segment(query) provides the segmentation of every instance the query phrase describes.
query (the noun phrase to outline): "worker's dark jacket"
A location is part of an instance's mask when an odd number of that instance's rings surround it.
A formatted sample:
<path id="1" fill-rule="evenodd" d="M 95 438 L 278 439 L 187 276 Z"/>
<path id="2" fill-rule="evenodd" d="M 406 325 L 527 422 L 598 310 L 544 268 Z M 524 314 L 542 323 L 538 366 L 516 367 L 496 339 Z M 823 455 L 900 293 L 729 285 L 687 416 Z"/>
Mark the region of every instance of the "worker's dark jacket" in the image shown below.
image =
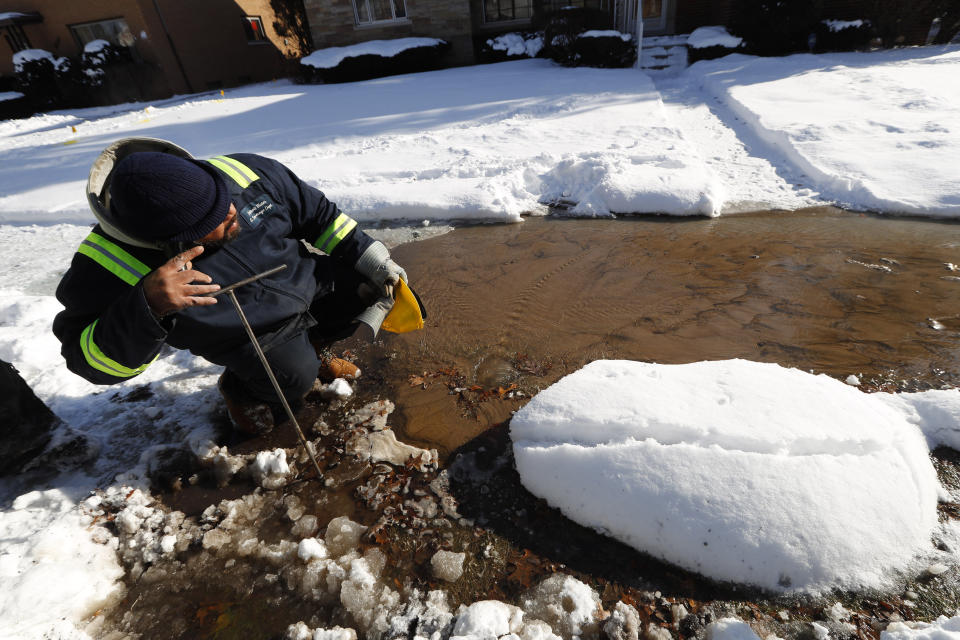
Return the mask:
<path id="1" fill-rule="evenodd" d="M 319 191 L 305 184 L 279 162 L 251 154 L 236 154 L 208 160 L 223 176 L 237 210 L 241 231 L 236 240 L 218 249 L 208 249 L 193 262 L 193 268 L 211 276 L 221 287 L 286 263 L 287 269 L 234 291 L 265 351 L 316 324 L 308 310 L 313 299 L 333 289 L 333 260 L 310 253 L 301 238 L 351 267 L 373 241 Z M 57 290 L 57 299 L 66 307 L 54 320 L 53 331 L 62 343 L 62 352 L 70 370 L 97 384 L 112 384 L 129 379 L 145 370 L 156 358 L 164 344 L 188 350 L 215 363 L 230 366 L 254 355 L 237 313 L 227 296 L 221 296 L 216 305 L 190 307 L 159 320 L 151 313 L 144 295 L 141 279 L 169 258 L 160 251 L 131 246 L 107 235 L 98 224 L 81 245 Z"/>

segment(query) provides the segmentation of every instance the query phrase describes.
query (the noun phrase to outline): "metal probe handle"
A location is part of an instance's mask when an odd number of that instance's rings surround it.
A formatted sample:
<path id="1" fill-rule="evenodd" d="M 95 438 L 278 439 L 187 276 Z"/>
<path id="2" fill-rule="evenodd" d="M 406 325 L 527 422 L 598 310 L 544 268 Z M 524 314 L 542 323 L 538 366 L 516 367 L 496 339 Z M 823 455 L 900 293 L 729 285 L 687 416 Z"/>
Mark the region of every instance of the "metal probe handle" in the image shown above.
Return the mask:
<path id="1" fill-rule="evenodd" d="M 269 270 L 250 277 L 239 281 L 210 294 L 205 294 L 209 297 L 215 297 L 224 293 L 230 292 L 237 288 L 253 282 L 260 279 L 274 274 L 287 268 L 287 264 L 282 264 Z"/>
<path id="2" fill-rule="evenodd" d="M 323 474 L 307 440 L 291 408 L 280 387 L 261 347 L 234 293 L 234 289 L 287 268 L 285 264 L 272 269 L 228 286 L 212 294 L 214 296 L 224 293 L 228 293 L 231 300 L 271 382 L 291 422 L 294 426 L 304 449 L 316 470 L 319 479 Z"/>

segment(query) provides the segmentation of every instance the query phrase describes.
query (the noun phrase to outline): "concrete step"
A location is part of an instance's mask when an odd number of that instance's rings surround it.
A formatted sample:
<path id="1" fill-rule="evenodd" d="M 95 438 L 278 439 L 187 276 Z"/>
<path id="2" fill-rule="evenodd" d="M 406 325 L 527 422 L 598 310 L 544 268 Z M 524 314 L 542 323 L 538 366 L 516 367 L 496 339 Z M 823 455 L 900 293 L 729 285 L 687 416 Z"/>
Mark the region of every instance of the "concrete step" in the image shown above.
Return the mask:
<path id="1" fill-rule="evenodd" d="M 640 69 L 662 73 L 678 73 L 688 66 L 688 51 L 686 41 L 687 35 L 675 35 L 671 36 L 661 36 L 643 37 L 640 64 Z"/>

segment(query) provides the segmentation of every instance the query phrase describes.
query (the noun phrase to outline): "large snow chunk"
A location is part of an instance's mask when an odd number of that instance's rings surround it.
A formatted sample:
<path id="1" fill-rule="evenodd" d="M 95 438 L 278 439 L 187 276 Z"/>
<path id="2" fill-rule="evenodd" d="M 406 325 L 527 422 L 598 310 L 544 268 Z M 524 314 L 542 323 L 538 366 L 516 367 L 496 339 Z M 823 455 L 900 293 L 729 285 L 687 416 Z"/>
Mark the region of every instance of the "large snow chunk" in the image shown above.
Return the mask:
<path id="1" fill-rule="evenodd" d="M 451 638 L 467 638 L 471 640 L 493 640 L 510 633 L 517 633 L 522 625 L 523 611 L 517 607 L 497 601 L 490 600 L 476 602 L 467 607 L 461 605 Z"/>
<path id="2" fill-rule="evenodd" d="M 511 428 L 517 467 L 524 485 L 581 524 L 593 526 L 640 550 L 715 579 L 747 583 L 774 590 L 886 585 L 892 570 L 907 570 L 917 554 L 930 546 L 939 487 L 922 433 L 902 413 L 887 403 L 836 380 L 770 364 L 735 360 L 677 365 L 659 365 L 628 361 L 595 361 L 540 393 L 513 417 Z"/>

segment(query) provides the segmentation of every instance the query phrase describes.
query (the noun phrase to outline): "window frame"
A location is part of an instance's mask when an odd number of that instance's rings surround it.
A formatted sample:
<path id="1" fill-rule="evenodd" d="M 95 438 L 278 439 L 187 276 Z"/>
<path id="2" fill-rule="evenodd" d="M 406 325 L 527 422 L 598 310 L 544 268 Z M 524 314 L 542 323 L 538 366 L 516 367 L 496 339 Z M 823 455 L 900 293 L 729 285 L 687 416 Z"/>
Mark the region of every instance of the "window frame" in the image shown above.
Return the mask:
<path id="1" fill-rule="evenodd" d="M 118 16 L 99 20 L 71 24 L 67 25 L 76 42 L 82 51 L 87 44 L 92 41 L 98 39 L 105 39 L 115 46 L 133 48 L 133 43 L 127 44 L 123 44 L 120 40 L 119 35 L 125 31 L 132 34 L 129 25 L 123 16 Z M 125 29 L 117 31 L 117 35 L 111 38 L 101 38 L 95 37 L 85 42 L 78 31 L 81 28 L 91 28 L 97 25 L 111 24 L 109 23 L 122 23 Z"/>
<path id="2" fill-rule="evenodd" d="M 351 4 L 354 12 L 355 26 L 360 27 L 367 27 L 409 22 L 408 12 L 406 6 L 406 0 L 388 0 L 391 10 L 391 18 L 379 19 L 375 19 L 373 9 L 372 0 L 352 0 Z M 360 15 L 359 4 L 363 3 L 370 18 L 365 21 L 360 21 Z M 396 5 L 397 1 L 403 5 L 404 15 L 399 17 L 396 16 Z"/>
<path id="3" fill-rule="evenodd" d="M 487 2 L 490 0 L 483 0 L 481 3 L 482 15 L 482 23 L 485 25 L 495 25 L 493 26 L 505 25 L 529 23 L 532 19 L 534 14 L 534 5 L 533 0 L 527 0 L 529 15 L 524 17 L 515 17 L 503 19 L 490 20 L 487 15 Z M 499 6 L 504 3 L 513 3 L 514 15 L 516 12 L 516 4 L 518 0 L 494 0 Z"/>
<path id="4" fill-rule="evenodd" d="M 258 15 L 243 15 L 242 22 L 247 40 L 247 44 L 254 45 L 269 43 L 270 40 L 265 31 L 263 24 L 262 17 Z M 260 38 L 251 38 L 251 36 L 256 36 L 259 32 Z M 253 26 L 255 23 L 256 27 Z"/>

